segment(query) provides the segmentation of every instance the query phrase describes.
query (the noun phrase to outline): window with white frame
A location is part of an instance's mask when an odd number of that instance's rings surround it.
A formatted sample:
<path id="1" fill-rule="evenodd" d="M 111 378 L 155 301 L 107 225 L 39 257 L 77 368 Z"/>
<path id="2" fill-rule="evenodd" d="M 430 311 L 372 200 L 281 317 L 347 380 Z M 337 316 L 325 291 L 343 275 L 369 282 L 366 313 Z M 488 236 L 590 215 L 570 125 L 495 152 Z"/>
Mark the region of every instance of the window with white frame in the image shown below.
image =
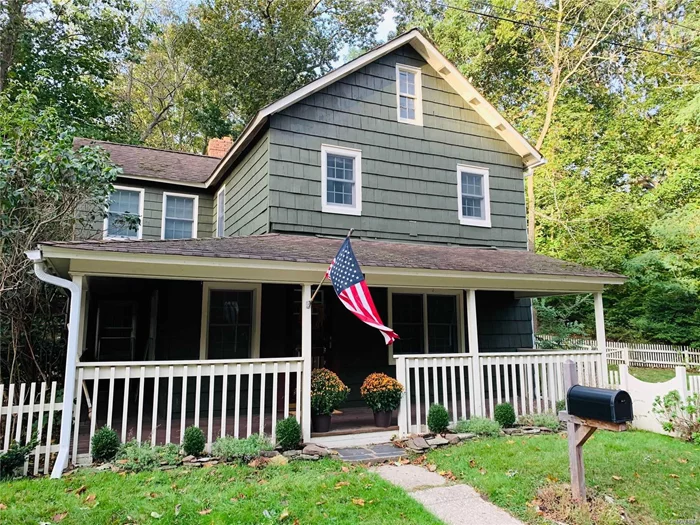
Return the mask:
<path id="1" fill-rule="evenodd" d="M 225 186 L 223 186 L 217 194 L 217 213 L 216 232 L 216 236 L 220 237 L 224 236 L 225 222 Z"/>
<path id="2" fill-rule="evenodd" d="M 114 190 L 109 199 L 109 204 L 104 222 L 104 238 L 123 238 L 140 239 L 142 235 L 143 203 L 144 199 L 144 189 L 115 186 Z"/>
<path id="3" fill-rule="evenodd" d="M 418 125 L 422 125 L 423 121 L 422 110 L 422 97 L 421 74 L 420 68 L 400 64 L 396 64 L 396 69 L 397 113 L 399 122 Z"/>
<path id="4" fill-rule="evenodd" d="M 458 213 L 460 224 L 487 227 L 491 227 L 489 185 L 489 169 L 463 165 L 458 165 L 457 170 L 458 202 Z"/>
<path id="5" fill-rule="evenodd" d="M 197 228 L 198 198 L 196 195 L 189 195 L 164 192 L 163 197 L 162 239 L 183 239 L 196 237 Z"/>
<path id="6" fill-rule="evenodd" d="M 463 351 L 463 346 L 461 341 L 462 327 L 459 320 L 462 319 L 462 297 L 460 292 L 423 293 L 408 291 L 390 291 L 390 315 L 389 325 L 400 335 L 400 339 L 394 342 L 389 355 L 432 353 L 455 353 Z"/>
<path id="7" fill-rule="evenodd" d="M 361 154 L 360 150 L 336 146 L 322 145 L 321 151 L 322 177 L 322 212 L 356 215 L 361 215 L 362 201 Z"/>

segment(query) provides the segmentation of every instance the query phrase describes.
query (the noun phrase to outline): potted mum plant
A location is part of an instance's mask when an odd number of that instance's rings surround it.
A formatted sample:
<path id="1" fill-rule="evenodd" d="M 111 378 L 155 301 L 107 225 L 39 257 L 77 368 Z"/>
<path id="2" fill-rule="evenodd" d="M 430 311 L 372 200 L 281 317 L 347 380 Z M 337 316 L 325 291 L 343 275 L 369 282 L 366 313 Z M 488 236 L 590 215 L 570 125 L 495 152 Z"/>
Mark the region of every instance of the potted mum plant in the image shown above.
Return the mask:
<path id="1" fill-rule="evenodd" d="M 361 388 L 361 396 L 367 404 L 373 410 L 375 425 L 378 427 L 390 427 L 392 412 L 399 407 L 404 390 L 404 387 L 395 379 L 383 373 L 371 373 L 365 380 Z"/>
<path id="2" fill-rule="evenodd" d="M 334 372 L 324 368 L 321 368 L 312 370 L 311 379 L 311 405 L 312 425 L 314 432 L 328 432 L 330 428 L 332 412 L 344 402 L 349 392 L 349 388 L 344 384 Z"/>

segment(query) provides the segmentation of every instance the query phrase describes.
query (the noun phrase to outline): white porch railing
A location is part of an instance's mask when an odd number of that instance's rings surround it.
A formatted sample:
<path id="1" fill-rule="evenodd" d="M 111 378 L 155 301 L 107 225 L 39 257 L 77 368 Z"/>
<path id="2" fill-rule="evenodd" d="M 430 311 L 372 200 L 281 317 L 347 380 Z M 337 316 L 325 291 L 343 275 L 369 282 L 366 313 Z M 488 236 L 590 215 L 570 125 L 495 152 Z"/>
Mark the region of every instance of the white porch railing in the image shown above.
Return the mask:
<path id="1" fill-rule="evenodd" d="M 408 355 L 396 357 L 397 379 L 404 384 L 406 391 L 399 413 L 400 434 L 423 431 L 426 427 L 429 405 L 439 403 L 447 408 L 452 422 L 475 415 L 492 417 L 495 405 L 505 402 L 511 403 L 517 415 L 555 411 L 557 401 L 565 399 L 564 385 L 561 364 L 570 359 L 577 363 L 580 381 L 585 385 L 603 387 L 607 379 L 601 353 L 596 351 L 535 351 L 510 353 L 487 353 L 478 355 L 478 366 L 474 366 L 474 357 L 467 354 Z M 474 390 L 477 384 L 481 385 L 480 391 Z M 479 372 L 479 379 L 473 376 Z"/>
<path id="2" fill-rule="evenodd" d="M 45 382 L 40 383 L 25 383 L 4 385 L 0 383 L 0 453 L 7 451 L 13 440 L 23 445 L 36 436 L 38 444 L 25 463 L 23 474 L 27 474 L 31 463 L 33 474 L 37 476 L 40 472 L 48 473 L 59 445 L 53 441 L 58 439 L 59 429 L 54 429 L 54 423 L 60 423 L 61 418 L 62 404 L 56 400 L 57 394 L 57 383 L 53 382 L 49 385 Z"/>
<path id="3" fill-rule="evenodd" d="M 206 437 L 206 450 L 210 452 L 213 441 L 220 436 L 247 437 L 254 433 L 265 433 L 274 439 L 277 421 L 292 414 L 300 421 L 301 394 L 303 358 L 266 358 L 264 359 L 89 363 L 79 363 L 77 367 L 77 397 L 72 447 L 72 456 L 74 463 L 84 454 L 91 452 L 91 439 L 97 429 L 104 425 L 114 428 L 120 435 L 122 442 L 132 439 L 148 441 L 152 444 L 181 443 L 187 426 L 194 425 L 202 428 Z M 88 406 L 84 408 L 83 401 L 85 396 Z"/>

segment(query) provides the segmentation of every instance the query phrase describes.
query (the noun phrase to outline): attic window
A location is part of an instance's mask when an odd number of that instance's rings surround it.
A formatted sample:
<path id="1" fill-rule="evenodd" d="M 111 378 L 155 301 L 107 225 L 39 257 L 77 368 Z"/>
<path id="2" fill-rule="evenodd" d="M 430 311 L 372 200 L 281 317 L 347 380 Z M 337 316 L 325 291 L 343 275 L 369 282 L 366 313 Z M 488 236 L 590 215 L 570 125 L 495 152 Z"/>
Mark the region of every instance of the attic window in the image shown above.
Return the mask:
<path id="1" fill-rule="evenodd" d="M 421 72 L 420 68 L 400 64 L 396 64 L 396 69 L 397 113 L 399 122 L 423 126 L 422 108 L 422 93 Z"/>
<path id="2" fill-rule="evenodd" d="M 362 201 L 361 150 L 323 144 L 321 150 L 322 156 L 321 161 L 322 175 L 322 211 L 328 213 L 334 213 L 350 215 L 361 215 Z"/>

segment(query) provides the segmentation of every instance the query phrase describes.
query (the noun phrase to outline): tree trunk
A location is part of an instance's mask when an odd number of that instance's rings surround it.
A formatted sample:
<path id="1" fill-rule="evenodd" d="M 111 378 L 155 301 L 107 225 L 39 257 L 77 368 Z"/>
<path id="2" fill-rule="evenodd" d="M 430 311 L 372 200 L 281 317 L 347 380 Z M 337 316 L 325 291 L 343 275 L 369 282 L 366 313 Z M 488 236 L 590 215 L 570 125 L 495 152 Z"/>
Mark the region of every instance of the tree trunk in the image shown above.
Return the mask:
<path id="1" fill-rule="evenodd" d="M 19 39 L 24 21 L 24 15 L 23 8 L 24 0 L 8 0 L 6 9 L 7 21 L 0 35 L 0 93 L 6 88 L 9 70 L 13 63 L 16 45 Z"/>

